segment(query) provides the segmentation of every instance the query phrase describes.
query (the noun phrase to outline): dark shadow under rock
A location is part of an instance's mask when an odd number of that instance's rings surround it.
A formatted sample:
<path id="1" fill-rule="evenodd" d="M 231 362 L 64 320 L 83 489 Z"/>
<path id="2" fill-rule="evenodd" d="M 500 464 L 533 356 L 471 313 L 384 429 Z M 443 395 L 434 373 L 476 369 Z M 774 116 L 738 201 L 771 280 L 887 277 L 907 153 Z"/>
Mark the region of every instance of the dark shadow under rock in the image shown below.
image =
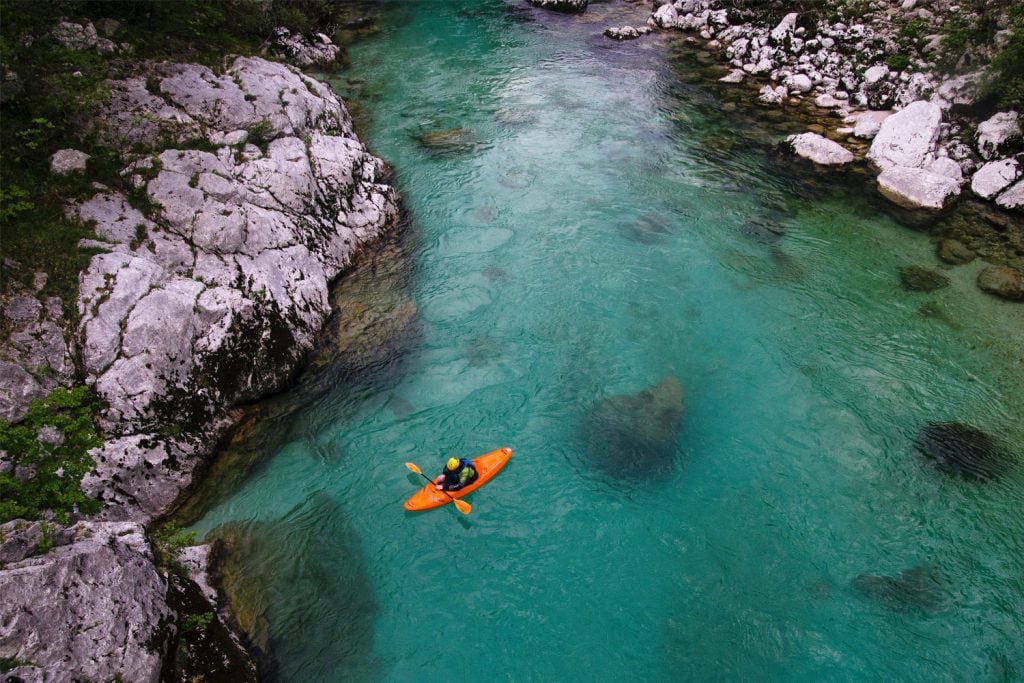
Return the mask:
<path id="1" fill-rule="evenodd" d="M 653 386 L 638 393 L 612 396 L 596 403 L 584 418 L 583 426 L 588 462 L 603 473 L 627 482 L 648 482 L 666 477 L 673 469 L 677 434 L 680 427 L 683 413 L 683 387 L 677 378 L 669 376 Z"/>
<path id="2" fill-rule="evenodd" d="M 785 236 L 785 230 L 780 224 L 767 219 L 759 218 L 745 221 L 740 227 L 740 234 L 754 242 L 772 245 L 777 243 Z"/>
<path id="3" fill-rule="evenodd" d="M 940 273 L 927 268 L 916 266 L 906 266 L 901 268 L 899 272 L 901 285 L 905 289 L 910 291 L 927 292 L 932 292 L 947 287 L 950 283 L 948 278 Z"/>
<path id="4" fill-rule="evenodd" d="M 228 597 L 234 619 L 260 653 L 261 680 L 323 680 L 336 677 L 367 678 L 367 659 L 373 649 L 376 602 L 357 538 L 339 504 L 325 492 L 317 492 L 278 521 L 227 523 L 212 531 L 208 538 L 214 545 L 210 568 L 219 589 Z"/>
<path id="5" fill-rule="evenodd" d="M 982 482 L 997 479 L 1010 469 L 1014 461 L 1009 452 L 991 436 L 972 426 L 957 422 L 933 423 L 926 425 L 919 431 L 914 441 L 914 446 L 919 455 L 937 469 L 949 475 L 969 481 Z"/>
<path id="6" fill-rule="evenodd" d="M 919 610 L 934 611 L 940 609 L 944 602 L 943 580 L 940 573 L 934 568 L 928 565 L 919 565 L 901 572 L 896 577 L 865 574 L 858 575 L 851 583 L 852 587 L 862 594 L 895 611 Z"/>

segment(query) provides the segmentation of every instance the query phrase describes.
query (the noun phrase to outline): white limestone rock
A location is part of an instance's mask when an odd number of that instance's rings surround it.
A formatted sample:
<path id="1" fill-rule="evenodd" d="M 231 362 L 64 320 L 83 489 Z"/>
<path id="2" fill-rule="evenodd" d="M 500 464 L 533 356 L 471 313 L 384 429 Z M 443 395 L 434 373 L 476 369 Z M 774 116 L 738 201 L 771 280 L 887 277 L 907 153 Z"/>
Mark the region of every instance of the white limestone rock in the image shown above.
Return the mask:
<path id="1" fill-rule="evenodd" d="M 238 58 L 222 77 L 197 65 L 159 65 L 159 89 L 177 108 L 156 120 L 174 127 L 183 120 L 206 138 L 241 144 L 256 121 L 269 121 L 263 130 L 265 153 L 251 144 L 240 154 L 226 147 L 216 152 L 171 149 L 131 165 L 158 211 L 144 217 L 115 192 L 103 191 L 71 208 L 80 219 L 94 222 L 97 235 L 110 243 L 109 252 L 95 256 L 82 276 L 78 304 L 86 377 L 107 404 L 101 420 L 106 433 L 135 441 L 114 440 L 100 456 L 121 464 L 106 473 L 121 472 L 116 490 L 90 483 L 105 499 L 135 507 L 143 519 L 158 515 L 190 479 L 194 456 L 187 443 L 153 436 L 162 425 L 177 424 L 189 433 L 201 433 L 229 406 L 272 390 L 311 346 L 329 310 L 327 284 L 349 263 L 357 247 L 376 237 L 397 215 L 395 191 L 380 181 L 385 166 L 352 135 L 349 115 L 330 90 L 288 66 L 254 58 Z M 158 462 L 154 453 L 171 453 Z"/>
<path id="2" fill-rule="evenodd" d="M 70 537 L 46 554 L 6 564 L 0 571 L 0 656 L 28 663 L 47 681 L 98 680 L 123 680 L 155 683 L 159 680 L 162 650 L 167 636 L 163 631 L 172 614 L 165 602 L 166 584 L 156 569 L 141 524 L 80 522 L 69 530 Z"/>
<path id="3" fill-rule="evenodd" d="M 971 180 L 971 189 L 973 193 L 985 199 L 992 199 L 1016 181 L 1021 175 L 1020 164 L 1014 159 L 1005 159 L 998 161 L 994 161 L 984 164 L 973 176 Z"/>
<path id="4" fill-rule="evenodd" d="M 51 172 L 60 175 L 68 175 L 74 173 L 80 173 L 86 171 L 87 161 L 91 156 L 78 150 L 70 149 L 61 149 L 50 156 L 49 163 Z"/>
<path id="5" fill-rule="evenodd" d="M 304 36 L 298 33 L 294 33 L 285 27 L 276 27 L 272 33 L 269 43 L 269 51 L 277 56 L 282 57 L 301 68 L 306 68 L 314 66 L 330 66 L 337 62 L 340 51 L 340 46 L 334 44 L 330 38 L 322 33 L 317 33 L 310 37 Z"/>
<path id="6" fill-rule="evenodd" d="M 962 186 L 965 181 L 962 170 L 959 164 L 948 156 L 940 156 L 933 161 L 926 169 L 930 172 L 945 176 L 950 178 Z"/>
<path id="7" fill-rule="evenodd" d="M 880 192 L 893 202 L 908 208 L 920 208 L 939 210 L 946 208 L 960 194 L 960 184 L 951 178 L 916 167 L 898 166 L 886 167 L 878 177 L 877 181 Z"/>
<path id="8" fill-rule="evenodd" d="M 918 101 L 885 119 L 873 141 L 867 157 L 880 171 L 893 166 L 920 168 L 931 162 L 934 158 L 935 145 L 939 135 L 942 112 L 938 106 L 924 101 Z"/>
<path id="9" fill-rule="evenodd" d="M 785 79 L 783 84 L 791 94 L 803 94 L 809 92 L 813 89 L 813 82 L 806 74 L 798 73 L 790 76 Z"/>
<path id="10" fill-rule="evenodd" d="M 627 25 L 620 27 L 610 27 L 604 30 L 603 35 L 616 40 L 629 40 L 636 39 L 653 31 L 650 26 L 642 26 L 636 27 Z"/>
<path id="11" fill-rule="evenodd" d="M 725 83 L 734 84 L 742 83 L 745 77 L 744 69 L 732 69 L 730 73 L 718 80 Z"/>
<path id="12" fill-rule="evenodd" d="M 788 136 L 787 141 L 794 153 L 803 158 L 823 166 L 837 166 L 851 163 L 855 156 L 841 145 L 818 134 L 811 132 L 802 134 Z"/>
<path id="13" fill-rule="evenodd" d="M 657 9 L 652 15 L 650 20 L 655 26 L 665 29 L 676 28 L 679 22 L 680 16 L 675 6 L 671 3 L 666 3 Z"/>
<path id="14" fill-rule="evenodd" d="M 770 85 L 764 85 L 759 92 L 758 101 L 763 104 L 770 105 L 777 105 L 783 103 L 788 94 L 788 89 L 782 85 L 774 87 Z"/>
<path id="15" fill-rule="evenodd" d="M 979 154 L 986 160 L 993 160 L 1004 154 L 1014 145 L 1019 145 L 1022 139 L 1019 117 L 1016 111 L 998 113 L 978 125 L 977 134 L 977 146 Z"/>
<path id="16" fill-rule="evenodd" d="M 770 37 L 773 44 L 781 44 L 787 37 L 792 35 L 800 14 L 794 12 L 785 15 L 778 25 L 769 33 Z"/>
<path id="17" fill-rule="evenodd" d="M 52 36 L 57 43 L 69 50 L 82 51 L 94 51 L 100 54 L 111 54 L 116 51 L 116 46 L 111 40 L 100 37 L 94 25 L 88 21 L 81 23 L 62 21 L 52 30 Z"/>
<path id="18" fill-rule="evenodd" d="M 1009 210 L 1020 211 L 1024 210 L 1024 180 L 1020 180 L 1013 185 L 998 196 L 995 201 L 996 205 L 1004 209 Z"/>
<path id="19" fill-rule="evenodd" d="M 529 3 L 538 7 L 561 12 L 572 13 L 580 13 L 585 11 L 589 0 L 528 0 Z"/>

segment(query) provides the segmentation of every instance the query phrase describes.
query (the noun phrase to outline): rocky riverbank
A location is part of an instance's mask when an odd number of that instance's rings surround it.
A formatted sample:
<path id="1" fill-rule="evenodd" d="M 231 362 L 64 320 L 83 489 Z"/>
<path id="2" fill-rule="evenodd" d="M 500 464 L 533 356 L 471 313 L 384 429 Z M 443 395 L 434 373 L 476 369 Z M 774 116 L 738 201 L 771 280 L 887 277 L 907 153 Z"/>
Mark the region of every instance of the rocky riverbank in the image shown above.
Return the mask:
<path id="1" fill-rule="evenodd" d="M 356 139 L 348 112 L 329 88 L 286 64 L 241 56 L 218 72 L 197 64 L 138 62 L 123 66 L 124 77 L 106 81 L 108 96 L 92 126 L 94 136 L 119 154 L 121 184 L 93 182 L 93 193 L 66 206 L 69 218 L 91 227 L 93 235 L 78 246 L 94 253 L 82 275 L 74 311 L 64 311 L 59 298 L 40 300 L 30 288 L 11 292 L 4 304 L 6 343 L 0 372 L 3 418 L 14 423 L 25 417 L 30 401 L 83 377 L 103 402 L 98 419 L 103 445 L 90 453 L 97 466 L 81 481 L 83 490 L 102 505 L 94 517 L 77 514 L 36 523 L 15 520 L 2 526 L 0 553 L 0 654 L 10 675 L 26 680 L 158 680 L 170 646 L 189 635 L 213 633 L 209 617 L 181 612 L 195 594 L 169 566 L 179 563 L 177 549 L 146 535 L 144 527 L 170 511 L 234 418 L 234 408 L 280 388 L 314 344 L 330 311 L 328 286 L 361 248 L 378 238 L 398 217 L 395 191 L 385 182 L 385 166 Z M 65 149 L 52 157 L 54 174 L 88 174 L 87 153 Z M 35 474 L 13 453 L 4 453 L 4 472 L 28 480 Z M 83 27 L 79 50 L 102 48 Z M 191 565 L 202 574 L 202 553 L 190 553 Z M 329 39 L 322 35 L 316 48 L 322 52 Z"/>
<path id="2" fill-rule="evenodd" d="M 903 208 L 940 213 L 968 200 L 994 205 L 975 220 L 981 230 L 997 231 L 1005 249 L 985 256 L 995 263 L 978 278 L 981 289 L 1009 301 L 1024 301 L 1024 172 L 1024 140 L 1017 110 L 1002 110 L 990 63 L 1021 34 L 1014 8 L 1008 4 L 979 11 L 971 5 L 940 0 L 878 0 L 863 3 L 823 2 L 805 11 L 784 13 L 763 3 L 710 0 L 657 1 L 645 26 L 608 26 L 604 35 L 619 40 L 640 38 L 654 30 L 682 32 L 688 42 L 715 55 L 729 71 L 718 79 L 735 87 L 745 83 L 752 107 L 802 107 L 811 102 L 820 113 L 821 129 L 788 137 L 789 152 L 820 166 L 865 165 L 877 178 L 877 191 Z M 967 27 L 994 21 L 993 40 L 964 55 L 951 54 Z M 938 246 L 939 259 L 954 264 L 976 257 L 966 245 L 947 240 Z M 564 3 L 561 11 L 584 11 L 577 3 Z"/>

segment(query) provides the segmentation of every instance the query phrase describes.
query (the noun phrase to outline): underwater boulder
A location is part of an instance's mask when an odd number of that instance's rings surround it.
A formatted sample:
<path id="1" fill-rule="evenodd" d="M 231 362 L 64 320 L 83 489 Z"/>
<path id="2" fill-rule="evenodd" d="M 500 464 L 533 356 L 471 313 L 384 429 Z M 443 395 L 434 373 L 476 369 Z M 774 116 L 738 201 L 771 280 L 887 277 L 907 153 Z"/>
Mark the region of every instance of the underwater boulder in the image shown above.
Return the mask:
<path id="1" fill-rule="evenodd" d="M 372 653 L 376 604 L 372 583 L 366 569 L 358 539 L 339 503 L 321 490 L 276 521 L 230 522 L 214 529 L 206 540 L 212 541 L 211 574 L 219 589 L 228 597 L 233 618 L 259 652 L 261 675 L 266 679 L 322 680 L 345 674 L 350 678 L 365 674 L 367 652 Z M 302 671 L 283 671 L 284 666 L 302 660 Z M 320 653 L 310 661 L 309 653 Z"/>
<path id="2" fill-rule="evenodd" d="M 598 402 L 588 412 L 583 423 L 588 462 L 604 473 L 621 479 L 646 482 L 666 476 L 672 468 L 677 436 L 683 413 L 683 387 L 677 378 L 670 376 L 663 379 L 655 385 L 637 393 L 615 395 Z"/>
<path id="3" fill-rule="evenodd" d="M 926 425 L 919 431 L 914 441 L 915 450 L 933 466 L 944 473 L 969 481 L 981 482 L 994 480 L 1006 472 L 1013 463 L 1012 456 L 993 437 L 972 426 L 956 422 L 933 422 Z"/>
<path id="4" fill-rule="evenodd" d="M 943 606 L 943 584 L 941 575 L 935 568 L 928 565 L 919 565 L 903 571 L 897 576 L 862 574 L 856 577 L 851 584 L 855 590 L 893 610 L 902 611 L 916 609 L 934 611 Z"/>
<path id="5" fill-rule="evenodd" d="M 471 130 L 463 128 L 455 128 L 440 130 L 425 130 L 414 137 L 421 147 L 435 154 L 455 154 L 473 151 L 476 146 L 475 136 Z"/>
<path id="6" fill-rule="evenodd" d="M 932 292 L 949 286 L 950 282 L 946 276 L 933 270 L 919 266 L 907 266 L 900 268 L 899 274 L 902 287 L 909 291 Z"/>

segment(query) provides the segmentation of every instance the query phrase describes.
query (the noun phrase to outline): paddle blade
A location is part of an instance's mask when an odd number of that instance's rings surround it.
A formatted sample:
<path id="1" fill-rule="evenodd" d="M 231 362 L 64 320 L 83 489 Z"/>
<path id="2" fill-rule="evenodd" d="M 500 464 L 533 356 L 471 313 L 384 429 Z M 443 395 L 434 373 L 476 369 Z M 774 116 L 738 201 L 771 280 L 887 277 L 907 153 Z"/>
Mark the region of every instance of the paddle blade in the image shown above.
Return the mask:
<path id="1" fill-rule="evenodd" d="M 418 474 L 423 474 L 418 466 L 411 462 L 405 462 L 405 466 L 411 471 Z"/>
<path id="2" fill-rule="evenodd" d="M 461 500 L 457 499 L 453 499 L 453 502 L 460 513 L 468 515 L 471 510 L 471 505 Z"/>

